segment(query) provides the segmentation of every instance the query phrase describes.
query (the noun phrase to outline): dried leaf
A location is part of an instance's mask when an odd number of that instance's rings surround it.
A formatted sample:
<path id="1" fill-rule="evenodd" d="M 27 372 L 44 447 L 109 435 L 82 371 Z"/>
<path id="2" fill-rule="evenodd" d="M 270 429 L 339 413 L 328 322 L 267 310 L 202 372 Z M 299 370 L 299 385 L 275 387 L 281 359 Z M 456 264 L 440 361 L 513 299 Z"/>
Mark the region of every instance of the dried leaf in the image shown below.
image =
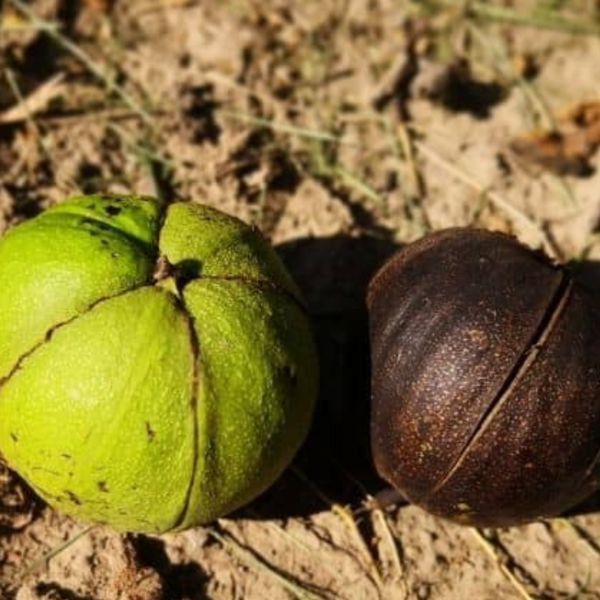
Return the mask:
<path id="1" fill-rule="evenodd" d="M 594 170 L 589 161 L 600 144 L 600 101 L 581 102 L 569 108 L 557 117 L 557 128 L 553 131 L 533 131 L 513 141 L 510 146 L 511 150 L 520 158 L 561 175 L 587 176 Z"/>

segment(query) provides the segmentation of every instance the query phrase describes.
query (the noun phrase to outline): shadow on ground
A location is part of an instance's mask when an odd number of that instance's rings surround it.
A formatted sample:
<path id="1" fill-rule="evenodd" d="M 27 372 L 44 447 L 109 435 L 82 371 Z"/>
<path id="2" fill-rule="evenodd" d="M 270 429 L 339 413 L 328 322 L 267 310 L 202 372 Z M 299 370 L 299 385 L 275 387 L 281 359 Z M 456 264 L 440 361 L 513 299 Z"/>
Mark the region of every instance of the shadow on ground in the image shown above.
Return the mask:
<path id="1" fill-rule="evenodd" d="M 293 467 L 264 495 L 241 513 L 246 518 L 284 518 L 309 515 L 327 508 L 333 503 L 359 505 L 368 494 L 374 495 L 389 487 L 375 473 L 370 452 L 369 432 L 370 410 L 370 371 L 368 325 L 365 301 L 368 283 L 377 270 L 399 247 L 385 238 L 366 236 L 357 237 L 338 236 L 330 238 L 302 239 L 279 246 L 277 250 L 305 294 L 313 322 L 318 344 L 321 369 L 321 388 L 319 401 L 312 430 Z M 600 297 L 600 261 L 585 261 L 570 266 L 580 285 Z M 566 513 L 565 517 L 600 512 L 600 491 Z"/>
<path id="2" fill-rule="evenodd" d="M 363 235 L 359 237 L 342 236 L 302 239 L 280 245 L 277 250 L 302 290 L 312 318 L 319 351 L 321 374 L 321 388 L 312 431 L 293 465 L 273 488 L 243 512 L 245 517 L 256 518 L 304 516 L 323 510 L 331 503 L 356 504 L 365 499 L 365 492 L 373 494 L 388 486 L 377 477 L 372 465 L 369 440 L 370 402 L 369 377 L 370 370 L 367 314 L 365 300 L 368 283 L 375 272 L 399 247 L 383 237 Z"/>

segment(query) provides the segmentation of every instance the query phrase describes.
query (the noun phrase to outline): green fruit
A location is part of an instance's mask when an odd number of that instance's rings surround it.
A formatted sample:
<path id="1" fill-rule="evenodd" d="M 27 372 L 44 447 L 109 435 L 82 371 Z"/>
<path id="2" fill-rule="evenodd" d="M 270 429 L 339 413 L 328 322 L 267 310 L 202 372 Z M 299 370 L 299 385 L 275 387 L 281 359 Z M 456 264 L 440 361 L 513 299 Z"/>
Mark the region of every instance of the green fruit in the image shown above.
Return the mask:
<path id="1" fill-rule="evenodd" d="M 163 211 L 156 200 L 141 197 L 91 196 L 71 199 L 10 230 L 0 241 L 0 454 L 50 504 L 71 515 L 126 531 L 161 532 L 203 524 L 234 510 L 263 492 L 283 471 L 306 436 L 317 388 L 316 355 L 308 322 L 297 289 L 278 258 L 258 232 L 234 218 L 198 204 L 176 202 Z"/>

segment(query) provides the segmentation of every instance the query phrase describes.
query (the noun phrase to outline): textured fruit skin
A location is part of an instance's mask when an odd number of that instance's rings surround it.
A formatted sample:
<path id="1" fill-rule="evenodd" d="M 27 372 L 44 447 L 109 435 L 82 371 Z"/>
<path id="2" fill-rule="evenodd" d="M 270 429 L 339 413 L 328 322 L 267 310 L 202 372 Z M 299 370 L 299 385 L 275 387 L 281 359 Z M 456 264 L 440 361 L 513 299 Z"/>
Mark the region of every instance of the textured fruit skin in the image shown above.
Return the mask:
<path id="1" fill-rule="evenodd" d="M 508 236 L 482 230 L 459 228 L 436 232 L 402 249 L 383 266 L 370 283 L 368 296 L 372 365 L 372 447 L 377 471 L 411 501 L 436 514 L 461 522 L 483 526 L 507 526 L 561 513 L 598 488 L 600 477 L 600 315 L 597 301 L 573 280 L 566 270 Z"/>
<path id="2" fill-rule="evenodd" d="M 142 197 L 90 196 L 71 199 L 10 230 L 0 241 L 0 422 L 0 454 L 51 505 L 71 515 L 126 531 L 161 533 L 207 523 L 247 503 L 271 485 L 289 463 L 308 431 L 317 390 L 316 354 L 308 320 L 297 289 L 273 250 L 258 232 L 234 218 L 195 203 L 175 203 L 163 209 L 155 199 Z"/>

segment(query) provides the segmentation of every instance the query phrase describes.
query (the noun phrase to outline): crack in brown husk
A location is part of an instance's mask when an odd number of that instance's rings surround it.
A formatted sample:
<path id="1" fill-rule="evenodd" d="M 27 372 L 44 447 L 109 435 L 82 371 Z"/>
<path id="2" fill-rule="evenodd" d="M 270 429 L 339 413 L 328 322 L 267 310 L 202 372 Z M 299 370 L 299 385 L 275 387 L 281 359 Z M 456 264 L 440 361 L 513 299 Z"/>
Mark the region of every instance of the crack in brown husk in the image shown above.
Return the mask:
<path id="1" fill-rule="evenodd" d="M 514 390 L 521 382 L 539 355 L 561 316 L 571 296 L 573 288 L 573 281 L 567 273 L 563 271 L 561 280 L 529 342 L 482 416 L 454 462 L 426 496 L 427 500 L 431 499 L 450 480 L 460 467 L 471 449 L 489 427 L 497 414 L 511 396 Z"/>

